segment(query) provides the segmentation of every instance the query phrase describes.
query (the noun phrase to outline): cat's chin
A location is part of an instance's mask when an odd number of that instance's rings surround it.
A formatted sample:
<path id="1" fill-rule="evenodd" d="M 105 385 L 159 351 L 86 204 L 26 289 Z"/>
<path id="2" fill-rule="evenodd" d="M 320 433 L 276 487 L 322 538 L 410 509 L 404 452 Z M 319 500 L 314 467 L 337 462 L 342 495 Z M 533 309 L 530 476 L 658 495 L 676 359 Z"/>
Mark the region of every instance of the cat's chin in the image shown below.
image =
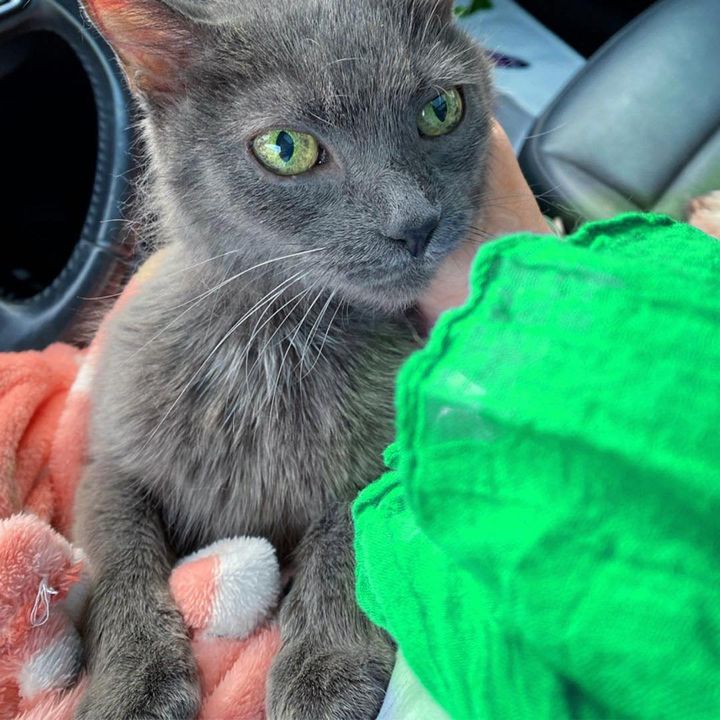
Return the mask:
<path id="1" fill-rule="evenodd" d="M 400 287 L 396 284 L 375 284 L 364 286 L 343 286 L 342 291 L 343 299 L 350 304 L 371 311 L 393 316 L 405 313 L 417 304 L 419 299 L 429 283 L 424 282 Z"/>
<path id="2" fill-rule="evenodd" d="M 433 258 L 410 268 L 389 269 L 386 273 L 376 275 L 373 279 L 366 277 L 359 281 L 345 277 L 344 282 L 336 287 L 339 297 L 351 305 L 387 315 L 396 315 L 405 313 L 417 304 L 429 287 L 442 259 Z"/>

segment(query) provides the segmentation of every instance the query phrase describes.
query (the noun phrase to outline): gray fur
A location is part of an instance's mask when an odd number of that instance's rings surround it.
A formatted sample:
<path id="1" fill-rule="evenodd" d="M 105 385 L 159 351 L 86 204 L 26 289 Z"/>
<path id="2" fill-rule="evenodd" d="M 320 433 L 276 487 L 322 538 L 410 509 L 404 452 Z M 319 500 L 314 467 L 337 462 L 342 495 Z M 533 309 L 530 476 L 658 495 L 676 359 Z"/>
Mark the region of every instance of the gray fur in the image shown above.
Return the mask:
<path id="1" fill-rule="evenodd" d="M 111 323 L 93 392 L 89 467 L 79 492 L 77 536 L 95 567 L 94 590 L 86 624 L 92 685 L 77 717 L 87 720 L 180 719 L 193 717 L 198 704 L 194 667 L 180 618 L 169 597 L 166 580 L 174 558 L 222 537 L 243 534 L 266 536 L 275 544 L 282 562 L 295 564 L 295 581 L 279 613 L 283 643 L 267 689 L 269 720 L 362 720 L 376 715 L 393 665 L 394 646 L 354 607 L 352 529 L 347 506 L 357 491 L 381 473 L 381 451 L 392 438 L 394 375 L 418 341 L 407 314 L 440 263 L 464 236 L 481 200 L 490 99 L 486 68 L 479 51 L 449 20 L 449 3 L 432 0 L 254 0 L 182 5 L 183 16 L 152 0 L 127 0 L 175 32 L 182 63 L 162 66 L 171 77 L 144 79 L 133 54 L 139 45 L 103 16 L 102 2 L 88 11 L 116 46 L 144 108 L 149 160 L 148 201 L 156 218 L 156 241 L 166 248 L 162 274 L 152 277 Z M 330 161 L 302 176 L 281 179 L 262 169 L 247 150 L 255 134 L 276 126 L 311 131 L 327 149 Z M 462 85 L 466 109 L 463 122 L 451 134 L 431 140 L 418 136 L 417 111 L 441 89 Z M 413 228 L 435 214 L 441 219 L 424 256 L 413 257 L 397 239 L 397 228 Z"/>

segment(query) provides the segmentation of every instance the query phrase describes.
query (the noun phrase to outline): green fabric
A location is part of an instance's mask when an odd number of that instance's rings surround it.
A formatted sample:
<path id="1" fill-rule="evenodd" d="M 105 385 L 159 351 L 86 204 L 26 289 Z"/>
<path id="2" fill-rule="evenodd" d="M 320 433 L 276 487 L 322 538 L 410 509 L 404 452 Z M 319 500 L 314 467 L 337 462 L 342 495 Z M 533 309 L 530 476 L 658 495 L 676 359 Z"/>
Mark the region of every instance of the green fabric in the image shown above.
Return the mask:
<path id="1" fill-rule="evenodd" d="M 394 635 L 411 669 L 454 720 L 599 718 L 720 719 L 720 242 L 666 217 L 633 214 L 586 226 L 565 241 L 522 234 L 495 241 L 481 249 L 472 269 L 472 296 L 463 308 L 444 314 L 425 348 L 407 361 L 397 382 L 397 443 L 385 454 L 390 470 L 358 496 L 355 507 L 358 602 L 372 620 Z"/>

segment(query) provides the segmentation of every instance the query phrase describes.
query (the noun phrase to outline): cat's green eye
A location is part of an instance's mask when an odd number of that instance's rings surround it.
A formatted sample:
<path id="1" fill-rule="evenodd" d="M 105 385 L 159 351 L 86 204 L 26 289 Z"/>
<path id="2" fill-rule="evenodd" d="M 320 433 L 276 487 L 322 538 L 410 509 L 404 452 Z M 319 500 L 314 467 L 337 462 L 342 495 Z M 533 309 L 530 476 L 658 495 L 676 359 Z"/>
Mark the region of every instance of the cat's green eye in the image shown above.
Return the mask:
<path id="1" fill-rule="evenodd" d="M 320 150 L 316 139 L 311 134 L 285 129 L 276 129 L 262 134 L 255 138 L 252 143 L 253 152 L 262 165 L 275 174 L 286 176 L 300 174 L 306 172 L 318 163 Z"/>
<path id="2" fill-rule="evenodd" d="M 455 128 L 462 118 L 463 110 L 463 104 L 462 97 L 458 89 L 454 88 L 440 94 L 424 106 L 419 115 L 417 121 L 418 127 L 422 135 L 430 137 L 435 137 L 446 134 Z"/>

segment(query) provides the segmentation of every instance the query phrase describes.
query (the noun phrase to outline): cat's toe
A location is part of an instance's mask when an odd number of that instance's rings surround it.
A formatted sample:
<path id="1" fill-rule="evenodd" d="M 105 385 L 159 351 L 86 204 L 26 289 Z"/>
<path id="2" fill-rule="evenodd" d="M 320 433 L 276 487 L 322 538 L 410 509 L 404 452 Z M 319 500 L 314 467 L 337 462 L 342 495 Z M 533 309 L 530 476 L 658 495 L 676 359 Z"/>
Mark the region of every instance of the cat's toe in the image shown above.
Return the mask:
<path id="1" fill-rule="evenodd" d="M 268 720 L 374 720 L 383 702 L 392 667 L 387 656 L 379 656 L 364 648 L 350 647 L 319 650 L 303 645 L 282 648 L 270 672 L 267 698 Z"/>

